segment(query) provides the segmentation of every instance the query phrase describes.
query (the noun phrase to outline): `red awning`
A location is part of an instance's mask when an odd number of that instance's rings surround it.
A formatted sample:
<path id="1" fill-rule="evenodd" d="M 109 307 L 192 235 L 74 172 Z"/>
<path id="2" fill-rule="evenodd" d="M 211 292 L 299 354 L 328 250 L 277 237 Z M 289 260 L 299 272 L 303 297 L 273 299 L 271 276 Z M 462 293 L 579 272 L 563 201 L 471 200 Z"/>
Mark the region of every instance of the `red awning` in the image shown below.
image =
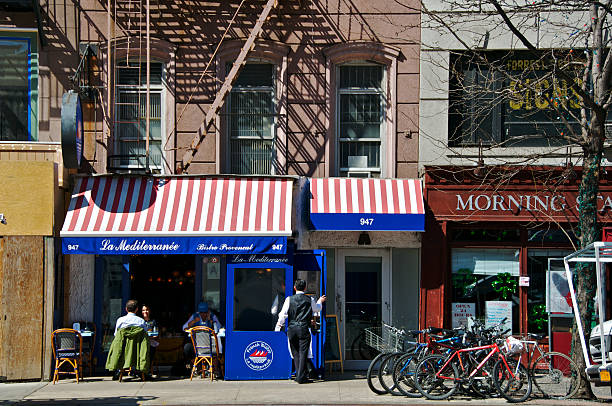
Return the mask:
<path id="1" fill-rule="evenodd" d="M 180 177 L 139 177 L 102 176 L 78 178 L 60 236 L 168 236 L 177 235 L 188 236 L 209 235 L 262 235 L 291 236 L 292 179 L 274 178 L 232 178 L 212 177 L 202 178 Z"/>

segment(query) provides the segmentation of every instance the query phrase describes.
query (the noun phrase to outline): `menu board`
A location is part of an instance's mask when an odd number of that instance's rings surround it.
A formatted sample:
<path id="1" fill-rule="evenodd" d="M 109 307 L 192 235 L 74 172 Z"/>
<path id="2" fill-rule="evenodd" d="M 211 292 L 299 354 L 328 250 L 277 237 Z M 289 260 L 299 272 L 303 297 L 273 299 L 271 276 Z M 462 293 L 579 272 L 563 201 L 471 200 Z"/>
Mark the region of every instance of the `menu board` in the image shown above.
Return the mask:
<path id="1" fill-rule="evenodd" d="M 512 301 L 485 301 L 485 327 L 490 327 L 498 324 L 505 318 L 506 320 L 501 327 L 501 331 L 512 329 Z"/>
<path id="2" fill-rule="evenodd" d="M 472 317 L 473 319 L 475 316 L 475 303 L 452 303 L 452 328 L 462 327 L 468 325 L 468 318 Z"/>
<path id="3" fill-rule="evenodd" d="M 325 364 L 331 364 L 339 363 L 343 373 L 343 367 L 342 352 L 339 337 L 339 329 L 338 320 L 336 315 L 326 315 L 325 334 L 325 341 L 324 352 Z M 330 373 L 331 371 L 331 365 L 330 366 Z"/>

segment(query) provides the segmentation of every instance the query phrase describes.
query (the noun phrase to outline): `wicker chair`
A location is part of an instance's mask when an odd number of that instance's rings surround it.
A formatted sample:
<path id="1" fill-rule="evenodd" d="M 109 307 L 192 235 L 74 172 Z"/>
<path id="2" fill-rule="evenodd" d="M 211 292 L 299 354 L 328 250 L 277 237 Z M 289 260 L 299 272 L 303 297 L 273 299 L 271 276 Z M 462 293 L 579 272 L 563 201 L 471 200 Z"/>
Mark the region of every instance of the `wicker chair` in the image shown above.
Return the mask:
<path id="1" fill-rule="evenodd" d="M 82 354 L 83 342 L 81 334 L 73 329 L 66 328 L 55 330 L 52 334 L 52 345 L 55 362 L 55 369 L 53 379 L 53 385 L 57 382 L 60 374 L 75 374 L 77 382 L 82 378 Z M 72 371 L 60 371 L 60 367 L 67 362 L 72 367 Z"/>
<path id="2" fill-rule="evenodd" d="M 202 326 L 198 326 L 191 329 L 191 338 L 195 353 L 195 357 L 192 368 L 190 380 L 191 380 L 196 372 L 198 365 L 200 365 L 202 377 L 203 379 L 207 370 L 212 381 L 214 378 L 214 367 L 216 361 L 220 366 L 223 369 L 219 352 L 219 345 L 217 336 L 214 330 L 208 327 Z M 222 370 L 220 374 L 224 374 Z"/>

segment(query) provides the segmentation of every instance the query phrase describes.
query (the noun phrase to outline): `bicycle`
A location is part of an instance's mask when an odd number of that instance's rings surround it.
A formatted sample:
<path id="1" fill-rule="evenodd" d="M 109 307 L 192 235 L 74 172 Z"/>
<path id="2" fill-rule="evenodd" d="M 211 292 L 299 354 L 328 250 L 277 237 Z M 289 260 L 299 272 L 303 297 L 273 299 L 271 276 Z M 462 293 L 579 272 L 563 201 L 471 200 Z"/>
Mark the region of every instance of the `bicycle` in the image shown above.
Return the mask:
<path id="1" fill-rule="evenodd" d="M 369 348 L 380 352 L 370 363 L 367 373 L 367 380 L 369 388 L 376 394 L 386 394 L 384 393 L 401 394 L 392 387 L 390 388 L 382 382 L 387 373 L 381 374 L 381 371 L 389 369 L 389 357 L 400 355 L 404 345 L 405 331 L 383 323 L 381 327 L 371 327 L 364 329 L 364 342 Z M 377 381 L 383 387 L 381 389 L 375 385 Z"/>
<path id="2" fill-rule="evenodd" d="M 410 398 L 417 398 L 422 396 L 414 386 L 412 381 L 416 365 L 429 353 L 439 351 L 441 347 L 447 352 L 452 351 L 460 343 L 461 339 L 454 330 L 444 330 L 431 327 L 427 329 L 418 331 L 410 331 L 409 333 L 415 336 L 423 335 L 425 343 L 416 343 L 415 347 L 410 351 L 404 354 L 397 360 L 393 373 L 393 381 L 395 386 L 400 393 Z M 435 335 L 433 332 L 444 335 Z M 449 338 L 445 335 L 452 335 Z"/>
<path id="3" fill-rule="evenodd" d="M 537 342 L 546 336 L 540 334 L 528 333 L 526 337 L 522 337 L 519 341 L 526 347 L 527 361 L 526 365 L 536 387 L 542 393 L 543 397 L 548 398 L 561 400 L 573 397 L 579 389 L 581 382 L 581 375 L 577 366 L 567 355 L 557 352 L 544 352 Z M 539 354 L 538 358 L 535 358 L 536 349 Z M 532 340 L 528 339 L 531 336 Z"/>
<path id="4" fill-rule="evenodd" d="M 492 338 L 493 342 L 487 345 L 482 345 L 455 350 L 450 356 L 438 355 L 432 355 L 425 358 L 417 365 L 414 380 L 414 385 L 421 394 L 429 399 L 436 400 L 446 399 L 454 394 L 462 384 L 467 384 L 472 387 L 477 380 L 487 380 L 491 379 L 498 393 L 510 402 L 522 402 L 530 396 L 532 388 L 532 379 L 526 368 L 518 361 L 506 356 L 501 350 L 497 342 L 498 337 L 509 332 L 507 331 Z M 496 361 L 491 372 L 488 367 L 496 355 Z M 472 332 L 473 338 L 479 338 Z M 464 337 L 470 335 L 466 333 Z"/>

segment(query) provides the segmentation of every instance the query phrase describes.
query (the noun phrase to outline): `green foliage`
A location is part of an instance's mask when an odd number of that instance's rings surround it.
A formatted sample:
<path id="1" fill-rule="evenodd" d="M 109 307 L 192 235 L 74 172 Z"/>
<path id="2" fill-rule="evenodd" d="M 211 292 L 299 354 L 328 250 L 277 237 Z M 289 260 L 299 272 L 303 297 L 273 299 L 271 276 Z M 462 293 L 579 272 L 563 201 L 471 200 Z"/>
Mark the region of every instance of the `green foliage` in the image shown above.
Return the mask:
<path id="1" fill-rule="evenodd" d="M 548 319 L 546 311 L 546 306 L 543 304 L 537 304 L 531 308 L 530 313 L 529 319 L 529 323 L 535 327 L 537 331 L 544 331 L 548 322 Z"/>
<path id="2" fill-rule="evenodd" d="M 478 280 L 477 276 L 473 275 L 472 269 L 467 268 L 461 268 L 452 274 L 452 283 L 455 288 L 461 291 L 462 296 L 470 296 L 470 286 L 474 284 Z"/>
<path id="3" fill-rule="evenodd" d="M 507 272 L 505 272 L 497 275 L 495 279 L 491 285 L 495 292 L 499 293 L 502 300 L 506 300 L 511 297 L 516 290 L 518 285 L 517 279 Z"/>

